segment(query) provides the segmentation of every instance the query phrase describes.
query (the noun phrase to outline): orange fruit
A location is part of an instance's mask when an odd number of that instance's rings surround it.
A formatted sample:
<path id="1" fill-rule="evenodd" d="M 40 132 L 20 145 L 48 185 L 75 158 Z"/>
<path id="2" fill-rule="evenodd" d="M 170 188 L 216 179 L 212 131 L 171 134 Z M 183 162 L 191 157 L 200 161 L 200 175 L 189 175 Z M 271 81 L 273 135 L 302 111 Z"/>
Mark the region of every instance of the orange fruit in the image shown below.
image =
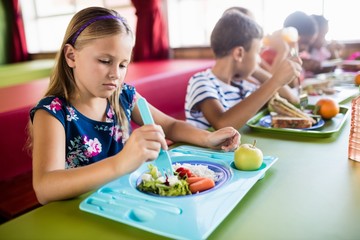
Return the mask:
<path id="1" fill-rule="evenodd" d="M 334 99 L 330 98 L 323 98 L 319 100 L 318 100 L 315 106 L 316 109 L 315 114 L 319 114 L 322 118 L 326 119 L 330 119 L 334 117 L 339 113 L 340 109 L 339 105 Z"/>
<path id="2" fill-rule="evenodd" d="M 356 85 L 360 85 L 360 70 L 359 73 L 358 71 L 354 77 L 354 82 Z"/>

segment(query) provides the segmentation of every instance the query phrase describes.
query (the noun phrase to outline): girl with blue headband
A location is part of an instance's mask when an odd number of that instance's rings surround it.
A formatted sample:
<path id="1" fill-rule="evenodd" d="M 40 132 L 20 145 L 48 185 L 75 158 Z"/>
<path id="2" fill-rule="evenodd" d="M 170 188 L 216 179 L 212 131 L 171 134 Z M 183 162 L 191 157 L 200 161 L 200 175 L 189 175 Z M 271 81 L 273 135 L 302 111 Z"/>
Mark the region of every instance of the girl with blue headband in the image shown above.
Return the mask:
<path id="1" fill-rule="evenodd" d="M 143 125 L 136 100 L 141 97 L 133 86 L 126 84 L 124 80 L 131 57 L 134 41 L 134 35 L 125 19 L 115 11 L 97 7 L 91 7 L 80 11 L 73 17 L 69 24 L 50 79 L 50 83 L 45 95 L 30 112 L 31 122 L 30 128 L 31 144 L 33 159 L 33 185 L 39 202 L 43 204 L 53 201 L 71 198 L 95 189 L 110 181 L 135 170 L 143 163 L 157 158 L 160 148 L 167 149 L 165 137 L 176 142 L 184 142 L 200 146 L 231 151 L 238 147 L 240 140 L 240 134 L 233 128 L 229 127 L 221 129 L 215 132 L 209 132 L 195 128 L 185 122 L 169 117 L 152 106 L 149 108 L 156 124 Z M 131 133 L 130 119 L 141 126 Z"/>

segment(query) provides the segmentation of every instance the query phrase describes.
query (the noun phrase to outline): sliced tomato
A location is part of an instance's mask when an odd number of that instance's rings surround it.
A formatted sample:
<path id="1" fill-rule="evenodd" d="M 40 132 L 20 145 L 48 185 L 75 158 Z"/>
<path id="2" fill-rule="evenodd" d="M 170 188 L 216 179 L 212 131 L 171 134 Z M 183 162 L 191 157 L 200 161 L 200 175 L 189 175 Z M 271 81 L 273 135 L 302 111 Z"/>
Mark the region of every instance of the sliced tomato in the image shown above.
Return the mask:
<path id="1" fill-rule="evenodd" d="M 176 171 L 181 178 L 184 178 L 185 176 L 187 177 L 191 177 L 192 175 L 191 171 L 189 169 L 181 167 L 179 167 Z"/>

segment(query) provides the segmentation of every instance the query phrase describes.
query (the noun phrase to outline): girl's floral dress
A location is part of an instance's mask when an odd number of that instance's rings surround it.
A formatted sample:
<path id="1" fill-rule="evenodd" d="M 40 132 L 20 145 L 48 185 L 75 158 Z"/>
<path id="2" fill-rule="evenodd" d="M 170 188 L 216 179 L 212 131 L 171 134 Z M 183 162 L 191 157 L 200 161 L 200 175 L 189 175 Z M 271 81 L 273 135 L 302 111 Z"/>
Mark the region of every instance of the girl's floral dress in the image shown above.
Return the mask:
<path id="1" fill-rule="evenodd" d="M 107 116 L 105 122 L 101 122 L 90 119 L 83 115 L 63 98 L 61 97 L 50 96 L 42 99 L 30 112 L 30 117 L 32 122 L 36 110 L 41 109 L 45 110 L 59 120 L 64 127 L 66 138 L 66 145 L 65 168 L 73 168 L 83 166 L 96 162 L 113 155 L 121 151 L 126 141 L 129 137 L 130 132 L 124 132 L 118 122 L 116 118 L 112 107 L 108 104 L 106 111 Z M 120 102 L 126 113 L 129 123 L 131 116 L 135 101 L 135 95 L 136 91 L 134 87 L 124 84 L 122 92 L 120 96 Z"/>

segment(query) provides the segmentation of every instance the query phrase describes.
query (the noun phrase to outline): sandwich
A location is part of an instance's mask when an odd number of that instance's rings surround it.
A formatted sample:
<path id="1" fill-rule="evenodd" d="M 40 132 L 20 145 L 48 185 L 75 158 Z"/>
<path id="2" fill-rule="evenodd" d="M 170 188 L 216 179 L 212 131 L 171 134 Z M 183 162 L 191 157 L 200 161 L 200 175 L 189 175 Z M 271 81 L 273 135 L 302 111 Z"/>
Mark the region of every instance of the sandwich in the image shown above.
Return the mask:
<path id="1" fill-rule="evenodd" d="M 306 113 L 302 111 L 294 105 L 290 103 L 285 99 L 281 97 L 276 93 L 273 98 L 268 102 L 268 108 L 271 114 L 272 127 L 283 128 L 308 128 L 312 126 L 312 125 L 316 123 L 315 119 L 314 119 Z"/>
<path id="2" fill-rule="evenodd" d="M 300 129 L 309 128 L 313 125 L 311 121 L 310 120 L 298 117 L 295 117 L 283 116 L 276 115 L 271 117 L 271 123 L 272 127 L 277 128 L 291 128 Z"/>

